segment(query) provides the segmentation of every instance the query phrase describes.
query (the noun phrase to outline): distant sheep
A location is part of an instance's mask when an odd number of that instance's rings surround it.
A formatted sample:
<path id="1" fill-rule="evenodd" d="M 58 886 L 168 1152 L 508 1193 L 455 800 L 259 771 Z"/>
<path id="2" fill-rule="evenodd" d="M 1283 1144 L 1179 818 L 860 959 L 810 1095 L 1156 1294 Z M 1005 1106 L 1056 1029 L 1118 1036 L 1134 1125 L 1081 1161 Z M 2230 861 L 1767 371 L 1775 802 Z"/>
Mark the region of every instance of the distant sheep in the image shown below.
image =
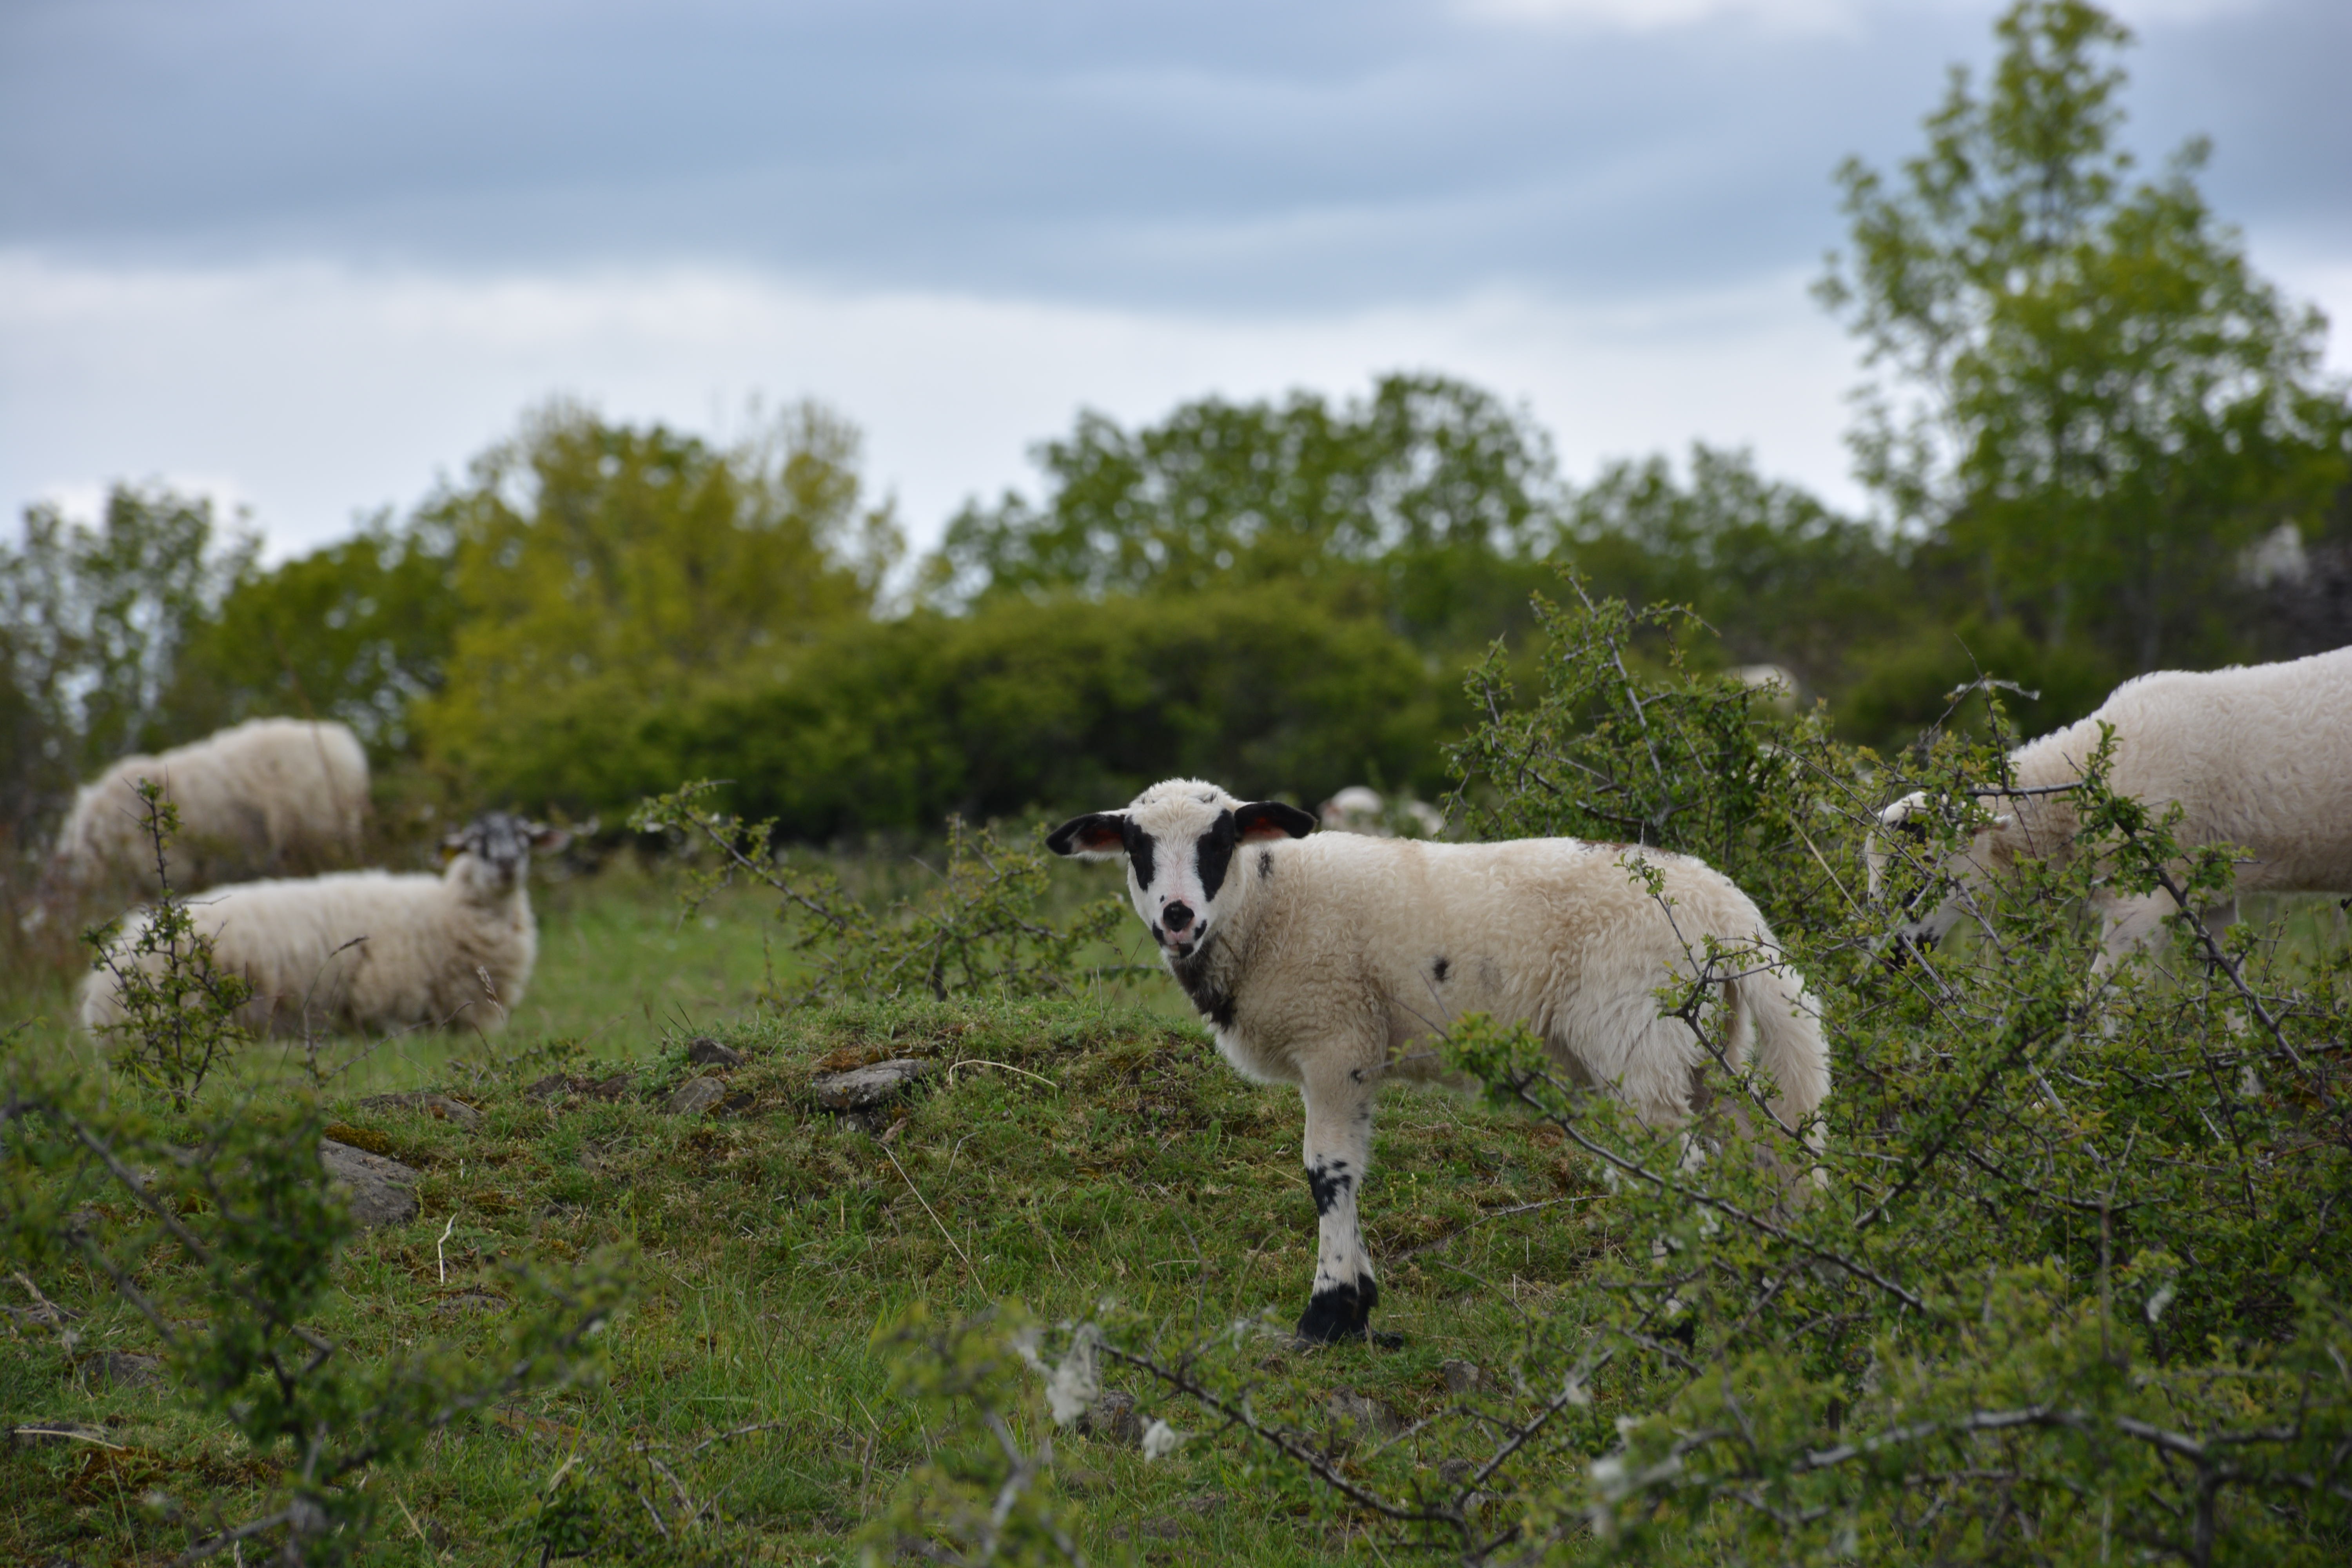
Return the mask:
<path id="1" fill-rule="evenodd" d="M 1784 667 L 1774 663 L 1759 663 L 1733 667 L 1727 673 L 1746 687 L 1759 693 L 1767 707 L 1783 715 L 1796 712 L 1799 687 L 1795 675 Z"/>
<path id="2" fill-rule="evenodd" d="M 2183 847 L 2222 843 L 2242 847 L 2252 858 L 2237 869 L 2236 891 L 2352 893 L 2352 647 L 2287 662 L 2200 673 L 2158 671 L 2126 682 L 2089 718 L 2019 748 L 2011 757 L 2017 787 L 2041 791 L 2078 782 L 2097 744 L 2102 721 L 2116 731 L 2109 787 L 2159 811 L 2178 802 L 2184 813 L 2175 834 Z M 1979 796 L 1993 818 L 1944 868 L 1963 889 L 1979 890 L 2023 858 L 2066 858 L 2081 825 L 2070 794 Z M 2176 905 L 2163 890 L 2131 898 L 2103 889 L 2092 896 L 2103 923 L 2102 969 L 2149 939 Z M 1927 915 L 1901 926 L 1900 937 L 1926 946 L 1943 937 L 1966 911 L 1960 890 L 1954 889 Z M 1901 799 L 1879 814 L 1883 829 L 1920 833 L 1928 798 L 1922 791 Z M 1865 853 L 1873 894 L 1879 892 L 1892 851 L 1874 833 Z M 2200 913 L 2217 930 L 2236 918 L 2235 897 Z"/>
<path id="3" fill-rule="evenodd" d="M 1443 834 L 1446 823 L 1443 814 L 1424 802 L 1410 798 L 1392 807 L 1377 790 L 1358 784 L 1342 789 L 1318 807 L 1317 814 L 1322 826 L 1328 830 L 1377 837 L 1397 837 L 1400 825 L 1409 828 L 1408 837 L 1436 837 Z"/>
<path id="4" fill-rule="evenodd" d="M 1731 1061 L 1757 1060 L 1775 1080 L 1774 1114 L 1792 1130 L 1821 1104 L 1830 1087 L 1827 1057 L 1813 1005 L 1752 901 L 1701 861 L 1662 852 L 1559 838 L 1464 846 L 1312 832 L 1316 818 L 1284 804 L 1242 802 L 1213 784 L 1174 779 L 1149 788 L 1125 809 L 1076 816 L 1046 838 L 1055 854 L 1126 861 L 1131 902 L 1151 930 L 1165 964 L 1215 1030 L 1219 1049 L 1245 1078 L 1298 1084 L 1306 1105 L 1305 1163 L 1319 1217 L 1318 1266 L 1299 1334 L 1321 1342 L 1365 1335 L 1378 1290 L 1358 1226 L 1356 1195 L 1369 1163 L 1373 1092 L 1383 1077 L 1430 1078 L 1441 1071 L 1430 1043 L 1453 1019 L 1473 1011 L 1533 1026 L 1569 1074 L 1615 1091 L 1652 1127 L 1676 1128 L 1687 1121 L 1707 1052 L 1680 1018 L 1660 1016 L 1655 990 L 1695 976 L 1694 947 L 1712 936 L 1748 959 L 1721 983 Z M 1637 860 L 1660 875 L 1672 914 L 1628 868 Z"/>
<path id="5" fill-rule="evenodd" d="M 180 832 L 171 849 L 173 879 L 184 884 L 356 858 L 370 790 L 365 753 L 351 730 L 340 723 L 259 718 L 160 754 L 122 757 L 79 792 L 53 850 L 49 877 L 51 889 L 86 892 L 125 887 L 150 894 L 159 891 L 154 858 L 136 786 L 142 778 L 154 781 L 179 811 Z"/>
<path id="6" fill-rule="evenodd" d="M 536 960 L 536 931 L 526 885 L 530 855 L 562 848 L 569 834 L 491 812 L 446 842 L 456 856 L 440 876 L 366 871 L 216 888 L 188 900 L 191 917 L 213 942 L 216 966 L 244 976 L 254 989 L 243 1019 L 256 1033 L 361 1032 L 426 1027 L 496 1027 L 521 999 Z M 124 1018 L 120 981 L 104 964 L 84 983 L 80 1019 L 93 1033 L 120 1024 Z M 110 949 L 110 963 L 123 964 L 148 917 L 135 914 Z M 159 964 L 152 954 L 142 963 L 152 973 Z"/>

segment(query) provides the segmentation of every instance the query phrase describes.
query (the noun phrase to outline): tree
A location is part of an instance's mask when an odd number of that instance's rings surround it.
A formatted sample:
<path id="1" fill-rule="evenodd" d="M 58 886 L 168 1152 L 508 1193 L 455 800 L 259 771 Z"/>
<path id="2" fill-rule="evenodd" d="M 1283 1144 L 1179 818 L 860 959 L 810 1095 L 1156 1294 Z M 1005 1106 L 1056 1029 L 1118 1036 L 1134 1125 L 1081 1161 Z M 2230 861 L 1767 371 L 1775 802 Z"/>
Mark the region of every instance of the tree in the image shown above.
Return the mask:
<path id="1" fill-rule="evenodd" d="M 16 550 L 0 546 L 0 649 L 11 691 L 0 710 L 11 731 L 1 784 L 11 825 L 54 813 L 79 777 L 118 756 L 173 740 L 169 697 L 181 652 L 231 584 L 250 571 L 258 542 L 246 533 L 219 541 L 211 501 L 163 489 L 116 484 L 95 527 L 69 519 L 53 503 L 38 503 L 25 510 L 25 541 Z"/>
<path id="2" fill-rule="evenodd" d="M 1811 689 L 1826 689 L 1844 684 L 1852 652 L 1892 632 L 1904 609 L 1905 553 L 1879 530 L 1839 514 L 1801 489 L 1759 475 L 1750 455 L 1696 446 L 1692 450 L 1685 484 L 1664 457 L 1608 464 L 1591 486 L 1577 492 L 1568 510 L 1561 552 L 1598 593 L 1623 598 L 1637 607 L 1687 604 L 1718 633 L 1723 651 L 1735 660 L 1780 662 L 1790 666 Z"/>
<path id="3" fill-rule="evenodd" d="M 1181 406 L 1162 423 L 1129 433 L 1101 414 L 1085 413 L 1069 438 L 1044 443 L 1034 454 L 1050 484 L 1042 505 L 1010 491 L 992 508 L 970 503 L 952 521 L 930 573 L 935 595 L 954 604 L 999 594 L 1102 595 L 1198 591 L 1217 583 L 1285 581 L 1385 612 L 1396 628 L 1425 646 L 1484 640 L 1498 618 L 1523 617 L 1529 557 L 1549 541 L 1559 505 L 1552 455 L 1544 434 L 1486 392 L 1443 376 L 1384 376 L 1369 397 L 1334 407 L 1314 393 L 1296 392 L 1281 404 L 1207 398 Z"/>
<path id="4" fill-rule="evenodd" d="M 395 526 L 387 511 L 366 521 L 356 535 L 267 570 L 247 569 L 190 638 L 174 679 L 170 707 L 176 726 L 201 732 L 256 716 L 277 714 L 340 721 L 351 726 L 379 762 L 411 749 L 410 705 L 440 689 L 456 631 L 458 605 L 450 587 L 455 542 L 449 530 L 427 517 Z"/>
<path id="5" fill-rule="evenodd" d="M 1852 229 L 1851 254 L 1832 257 L 1818 293 L 1859 335 L 1887 379 L 1865 388 L 1854 444 L 1863 478 L 1887 500 L 1898 523 L 1962 561 L 1989 620 L 2018 622 L 2044 651 L 2087 644 L 2120 672 L 2231 655 L 2237 638 L 2213 566 L 2285 522 L 2308 531 L 2348 473 L 2345 390 L 2321 374 L 2322 315 L 2287 301 L 2248 266 L 2238 234 L 2214 218 L 2194 181 L 2210 151 L 2200 139 L 2182 146 L 2156 181 L 2132 183 L 2133 158 L 2118 145 L 2126 29 L 2085 0 L 2019 0 L 1996 24 L 2002 52 L 1985 95 L 1956 67 L 1943 105 L 1925 121 L 1929 145 L 1892 180 L 1851 159 L 1837 173 Z"/>
<path id="6" fill-rule="evenodd" d="M 470 486 L 436 496 L 418 514 L 455 540 L 453 584 L 459 612 L 443 689 L 418 710 L 428 749 L 486 788 L 506 791 L 565 774 L 565 758 L 591 761 L 648 709 L 672 704 L 717 681 L 781 676 L 823 627 L 868 613 L 898 545 L 888 506 L 861 510 L 856 430 L 815 404 L 795 405 L 758 438 L 728 451 L 658 425 L 642 428 L 607 424 L 580 407 L 555 404 L 529 418 L 521 434 L 476 460 Z"/>

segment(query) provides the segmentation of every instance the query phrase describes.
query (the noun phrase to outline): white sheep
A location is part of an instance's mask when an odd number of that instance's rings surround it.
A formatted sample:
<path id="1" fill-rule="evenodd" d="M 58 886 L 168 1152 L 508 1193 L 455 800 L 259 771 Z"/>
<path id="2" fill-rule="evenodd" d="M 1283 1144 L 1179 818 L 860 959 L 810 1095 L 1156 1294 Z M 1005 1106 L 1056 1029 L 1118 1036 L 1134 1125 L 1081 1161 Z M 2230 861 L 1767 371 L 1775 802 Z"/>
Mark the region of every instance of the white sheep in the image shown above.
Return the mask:
<path id="1" fill-rule="evenodd" d="M 446 841 L 455 857 L 439 876 L 365 871 L 219 887 L 187 900 L 196 928 L 211 940 L 216 967 L 242 975 L 254 989 L 243 1019 L 257 1033 L 300 1034 L 338 1028 L 356 1032 L 422 1027 L 495 1027 L 520 1002 L 536 960 L 536 931 L 526 885 L 530 854 L 560 849 L 569 834 L 491 812 Z M 79 1017 L 93 1033 L 121 1026 L 125 1018 L 120 975 L 150 917 L 133 914 L 82 988 Z M 152 974 L 161 969 L 159 954 L 135 960 Z"/>
<path id="2" fill-rule="evenodd" d="M 1299 1334 L 1322 1342 L 1366 1334 L 1378 1288 L 1358 1226 L 1356 1195 L 1370 1160 L 1371 1100 L 1381 1078 L 1440 1076 L 1433 1037 L 1472 1011 L 1530 1025 L 1570 1074 L 1615 1091 L 1652 1127 L 1676 1128 L 1687 1120 L 1708 1051 L 1679 1017 L 1661 1017 L 1655 991 L 1698 975 L 1709 936 L 1747 955 L 1719 980 L 1729 1017 L 1727 1059 L 1758 1061 L 1775 1080 L 1774 1115 L 1792 1131 L 1820 1105 L 1829 1088 L 1828 1061 L 1814 1007 L 1754 904 L 1722 875 L 1688 857 L 1564 838 L 1463 845 L 1311 832 L 1316 819 L 1288 805 L 1242 802 L 1213 784 L 1176 779 L 1149 788 L 1126 809 L 1074 817 L 1047 837 L 1055 853 L 1097 860 L 1124 858 L 1132 903 L 1152 931 L 1165 964 L 1214 1029 L 1220 1052 L 1248 1079 L 1299 1085 L 1307 1115 L 1303 1154 L 1319 1216 L 1318 1265 Z M 1665 904 L 1634 874 L 1637 861 L 1661 878 Z"/>
<path id="3" fill-rule="evenodd" d="M 2018 748 L 2010 757 L 2017 789 L 2049 793 L 1979 796 L 1990 820 L 1941 868 L 1951 886 L 1930 912 L 1898 928 L 1900 938 L 1927 946 L 1940 939 L 1964 915 L 1969 901 L 2023 858 L 2068 858 L 2081 824 L 2073 797 L 2060 787 L 2080 782 L 2105 722 L 2116 732 L 2108 785 L 2154 809 L 2184 808 L 2175 834 L 2181 846 L 2239 845 L 2250 857 L 2237 870 L 2235 892 L 2352 892 L 2352 647 L 2282 663 L 2202 672 L 2156 672 L 2126 682 L 2086 719 Z M 2176 906 L 2164 890 L 2131 897 L 2102 888 L 2091 900 L 2104 924 L 2100 972 L 2151 937 Z M 1880 813 L 1883 828 L 1920 834 L 1928 796 L 1916 791 Z M 1874 831 L 1865 851 L 1873 895 L 1881 891 L 1892 851 Z M 2200 913 L 2217 931 L 2236 918 L 2234 896 Z"/>
<path id="4" fill-rule="evenodd" d="M 172 852 L 174 880 L 193 883 L 356 857 L 369 794 L 368 765 L 361 743 L 344 724 L 275 718 L 253 720 L 160 754 L 122 757 L 79 791 L 53 850 L 49 876 L 52 889 L 97 890 L 114 884 L 153 894 L 161 889 L 137 783 L 152 779 L 179 811 L 180 829 Z"/>
<path id="5" fill-rule="evenodd" d="M 1396 837 L 1400 826 L 1406 828 L 1410 837 L 1441 837 L 1446 825 L 1444 815 L 1427 803 L 1408 798 L 1393 809 L 1381 794 L 1367 785 L 1345 787 L 1319 805 L 1317 815 L 1325 829 L 1379 837 Z"/>

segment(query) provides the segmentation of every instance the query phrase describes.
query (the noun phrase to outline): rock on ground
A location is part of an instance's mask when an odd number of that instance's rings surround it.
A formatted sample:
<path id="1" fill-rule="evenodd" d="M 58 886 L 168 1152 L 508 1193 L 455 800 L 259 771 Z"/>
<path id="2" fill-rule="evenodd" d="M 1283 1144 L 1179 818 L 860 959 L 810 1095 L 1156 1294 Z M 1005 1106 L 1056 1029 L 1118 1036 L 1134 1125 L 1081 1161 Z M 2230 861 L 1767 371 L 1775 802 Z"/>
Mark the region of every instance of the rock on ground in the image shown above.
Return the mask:
<path id="1" fill-rule="evenodd" d="M 708 1037 L 698 1037 L 689 1042 L 687 1059 L 693 1065 L 729 1068 L 741 1065 L 744 1059 L 740 1053 Z"/>
<path id="2" fill-rule="evenodd" d="M 352 1215 L 362 1229 L 407 1223 L 418 1214 L 418 1204 L 412 1188 L 421 1173 L 404 1163 L 330 1140 L 321 1140 L 319 1157 L 330 1178 L 350 1191 Z"/>
<path id="3" fill-rule="evenodd" d="M 820 1104 L 835 1111 L 859 1110 L 879 1105 L 929 1070 L 931 1063 L 915 1058 L 895 1058 L 845 1071 L 822 1075 L 814 1079 L 811 1086 Z"/>
<path id="4" fill-rule="evenodd" d="M 693 1116 L 702 1114 L 726 1097 L 727 1088 L 719 1079 L 705 1076 L 690 1079 L 675 1091 L 667 1103 L 666 1110 L 672 1115 Z"/>

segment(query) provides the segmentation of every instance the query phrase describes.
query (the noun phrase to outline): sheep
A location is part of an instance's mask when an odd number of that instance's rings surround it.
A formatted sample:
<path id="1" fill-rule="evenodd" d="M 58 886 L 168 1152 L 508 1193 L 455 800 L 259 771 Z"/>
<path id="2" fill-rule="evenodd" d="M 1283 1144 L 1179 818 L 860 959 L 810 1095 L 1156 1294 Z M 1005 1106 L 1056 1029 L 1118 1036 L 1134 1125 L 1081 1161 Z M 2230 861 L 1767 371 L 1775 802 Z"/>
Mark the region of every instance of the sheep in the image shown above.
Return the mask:
<path id="1" fill-rule="evenodd" d="M 444 843 L 454 857 L 441 874 L 397 874 L 372 870 L 222 887 L 188 900 L 196 928 L 211 941 L 217 968 L 242 975 L 253 988 L 240 1020 L 256 1033 L 306 1034 L 325 1026 L 357 1032 L 467 1025 L 495 1028 L 524 994 L 536 957 L 536 933 L 526 885 L 530 855 L 562 848 L 570 834 L 493 811 Z M 136 961 L 152 974 L 161 969 L 160 956 L 131 954 L 149 915 L 134 913 L 81 989 L 80 1019 L 94 1035 L 125 1021 L 120 971 Z"/>
<path id="2" fill-rule="evenodd" d="M 2282 663 L 2199 672 L 2158 671 L 2126 681 L 2087 718 L 2016 749 L 2010 759 L 2017 790 L 2045 792 L 1979 796 L 1990 819 L 1941 869 L 1942 895 L 1931 911 L 1897 926 L 1896 945 L 1933 946 L 1963 916 L 1972 898 L 2024 858 L 2067 858 L 2080 826 L 2078 811 L 2063 786 L 2080 782 L 2105 722 L 2116 732 L 2108 785 L 2158 811 L 2177 802 L 2184 810 L 2175 836 L 2184 847 L 2227 843 L 2247 850 L 2231 896 L 2200 914 L 2216 931 L 2235 920 L 2237 892 L 2352 892 L 2352 647 Z M 2091 896 L 2103 928 L 2100 974 L 2152 938 L 2175 905 L 2167 892 L 2131 896 L 2103 887 Z M 1928 797 L 1916 791 L 1879 813 L 1879 827 L 1920 837 Z M 1881 895 L 1891 852 L 1874 831 L 1865 847 L 1866 869 L 1873 896 Z"/>
<path id="3" fill-rule="evenodd" d="M 1693 946 L 1712 936 L 1748 955 L 1739 973 L 1719 979 L 1730 1016 L 1727 1058 L 1759 1061 L 1776 1081 L 1775 1116 L 1791 1130 L 1821 1105 L 1830 1082 L 1816 1010 L 1755 906 L 1727 879 L 1696 859 L 1659 851 L 1561 838 L 1465 845 L 1313 832 L 1315 817 L 1287 804 L 1242 801 L 1214 784 L 1181 778 L 1152 785 L 1124 809 L 1077 816 L 1046 837 L 1052 852 L 1087 860 L 1125 859 L 1131 903 L 1152 932 L 1163 963 L 1214 1030 L 1219 1052 L 1247 1079 L 1298 1085 L 1306 1115 L 1303 1155 L 1318 1216 L 1318 1260 L 1299 1336 L 1322 1342 L 1366 1335 L 1379 1290 L 1357 1222 L 1357 1195 L 1370 1159 L 1371 1100 L 1383 1077 L 1442 1078 L 1432 1038 L 1471 1011 L 1531 1025 L 1571 1077 L 1613 1089 L 1651 1127 L 1675 1129 L 1688 1121 L 1708 1051 L 1679 1017 L 1661 1017 L 1654 990 L 1698 973 Z M 1662 879 L 1663 904 L 1637 873 L 1645 868 Z"/>
<path id="4" fill-rule="evenodd" d="M 152 779 L 179 811 L 180 831 L 175 849 L 175 877 L 196 882 L 351 858 L 359 846 L 370 782 L 365 753 L 351 730 L 341 723 L 255 719 L 159 755 L 123 756 L 79 791 L 52 853 L 47 882 L 52 891 L 90 891 L 119 882 L 151 896 L 160 891 L 155 859 L 136 784 Z"/>
<path id="5" fill-rule="evenodd" d="M 1435 808 L 1417 799 L 1407 799 L 1393 809 L 1380 793 L 1366 785 L 1345 787 L 1318 806 L 1317 816 L 1325 829 L 1379 837 L 1395 837 L 1402 827 L 1411 837 L 1436 837 L 1444 834 L 1445 816 Z"/>
<path id="6" fill-rule="evenodd" d="M 1784 667 L 1774 663 L 1757 663 L 1734 667 L 1727 673 L 1748 689 L 1758 692 L 1764 708 L 1785 716 L 1796 712 L 1799 687 L 1796 677 Z"/>

